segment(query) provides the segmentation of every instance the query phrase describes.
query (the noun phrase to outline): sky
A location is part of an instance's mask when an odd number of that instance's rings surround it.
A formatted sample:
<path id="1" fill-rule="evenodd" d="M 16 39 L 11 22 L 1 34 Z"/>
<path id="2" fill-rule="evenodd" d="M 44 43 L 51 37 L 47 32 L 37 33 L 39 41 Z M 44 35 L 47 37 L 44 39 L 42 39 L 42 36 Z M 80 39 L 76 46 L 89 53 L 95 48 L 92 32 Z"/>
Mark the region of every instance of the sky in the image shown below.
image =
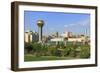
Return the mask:
<path id="1" fill-rule="evenodd" d="M 38 32 L 38 28 L 37 23 L 38 20 L 43 20 L 44 22 L 43 31 L 43 35 L 49 35 L 54 33 L 57 32 L 61 33 L 66 32 L 72 32 L 74 34 L 85 34 L 90 35 L 90 14 L 76 13 L 71 13 L 55 12 L 50 12 L 34 11 L 24 11 L 24 31 L 25 31 L 29 30 Z M 87 34 L 86 32 L 87 30 Z"/>

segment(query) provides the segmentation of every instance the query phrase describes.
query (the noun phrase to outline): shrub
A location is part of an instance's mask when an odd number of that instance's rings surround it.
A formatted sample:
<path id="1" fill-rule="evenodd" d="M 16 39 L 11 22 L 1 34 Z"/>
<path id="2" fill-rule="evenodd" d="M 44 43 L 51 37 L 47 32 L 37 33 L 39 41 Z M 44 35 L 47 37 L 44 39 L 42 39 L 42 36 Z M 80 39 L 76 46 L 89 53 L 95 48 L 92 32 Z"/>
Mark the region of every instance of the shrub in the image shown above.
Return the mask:
<path id="1" fill-rule="evenodd" d="M 64 56 L 69 56 L 70 52 L 71 52 L 71 48 L 65 48 L 64 51 Z"/>
<path id="2" fill-rule="evenodd" d="M 33 47 L 31 43 L 25 43 L 25 51 L 26 49 L 27 53 L 31 53 L 33 49 Z"/>
<path id="3" fill-rule="evenodd" d="M 71 48 L 69 55 L 72 57 L 76 57 L 76 52 L 74 48 Z"/>
<path id="4" fill-rule="evenodd" d="M 89 58 L 90 56 L 90 48 L 88 48 L 84 47 L 84 49 L 83 47 L 80 53 L 80 58 Z"/>

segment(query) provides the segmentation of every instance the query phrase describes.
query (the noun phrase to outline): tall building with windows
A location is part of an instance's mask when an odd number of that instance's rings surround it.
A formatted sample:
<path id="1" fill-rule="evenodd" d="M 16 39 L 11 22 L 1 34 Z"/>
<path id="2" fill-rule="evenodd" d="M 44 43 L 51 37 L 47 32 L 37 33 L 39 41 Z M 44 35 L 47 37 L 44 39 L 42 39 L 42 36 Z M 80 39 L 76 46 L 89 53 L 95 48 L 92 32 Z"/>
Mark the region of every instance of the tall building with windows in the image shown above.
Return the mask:
<path id="1" fill-rule="evenodd" d="M 38 40 L 39 36 L 37 32 L 29 31 L 28 31 L 24 33 L 24 41 L 27 43 L 29 43 L 33 41 L 38 41 L 39 39 Z"/>
<path id="2" fill-rule="evenodd" d="M 32 32 L 28 31 L 24 33 L 24 41 L 27 43 L 32 42 Z"/>
<path id="3" fill-rule="evenodd" d="M 39 40 L 39 34 L 36 32 L 32 32 L 32 41 L 38 42 Z"/>

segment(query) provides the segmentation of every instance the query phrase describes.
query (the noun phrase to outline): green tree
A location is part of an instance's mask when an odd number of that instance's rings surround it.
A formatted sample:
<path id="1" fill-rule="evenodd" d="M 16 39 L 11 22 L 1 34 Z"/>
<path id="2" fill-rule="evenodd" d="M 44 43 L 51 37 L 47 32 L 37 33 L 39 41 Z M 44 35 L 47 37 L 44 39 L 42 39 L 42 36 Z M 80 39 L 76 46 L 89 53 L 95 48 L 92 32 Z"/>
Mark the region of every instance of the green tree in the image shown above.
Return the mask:
<path id="1" fill-rule="evenodd" d="M 25 43 L 25 50 L 28 52 L 26 53 L 31 53 L 33 48 L 32 43 Z"/>
<path id="2" fill-rule="evenodd" d="M 90 48 L 88 47 L 82 47 L 81 51 L 80 52 L 80 58 L 89 58 L 90 56 Z"/>

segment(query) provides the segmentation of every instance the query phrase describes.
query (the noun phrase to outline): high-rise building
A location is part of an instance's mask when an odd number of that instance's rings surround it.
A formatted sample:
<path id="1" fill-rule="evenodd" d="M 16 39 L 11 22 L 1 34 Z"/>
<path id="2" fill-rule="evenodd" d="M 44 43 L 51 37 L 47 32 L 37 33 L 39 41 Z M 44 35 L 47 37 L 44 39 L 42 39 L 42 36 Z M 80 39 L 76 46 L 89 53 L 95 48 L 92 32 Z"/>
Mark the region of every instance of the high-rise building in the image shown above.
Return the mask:
<path id="1" fill-rule="evenodd" d="M 37 32 L 32 32 L 32 40 L 36 42 L 39 41 L 39 36 Z"/>
<path id="2" fill-rule="evenodd" d="M 25 32 L 24 35 L 24 41 L 27 43 L 32 42 L 32 33 L 30 32 Z"/>
<path id="3" fill-rule="evenodd" d="M 24 41 L 27 43 L 34 41 L 38 41 L 39 39 L 38 40 L 39 36 L 37 32 L 29 31 L 27 32 L 25 32 L 24 35 Z"/>

